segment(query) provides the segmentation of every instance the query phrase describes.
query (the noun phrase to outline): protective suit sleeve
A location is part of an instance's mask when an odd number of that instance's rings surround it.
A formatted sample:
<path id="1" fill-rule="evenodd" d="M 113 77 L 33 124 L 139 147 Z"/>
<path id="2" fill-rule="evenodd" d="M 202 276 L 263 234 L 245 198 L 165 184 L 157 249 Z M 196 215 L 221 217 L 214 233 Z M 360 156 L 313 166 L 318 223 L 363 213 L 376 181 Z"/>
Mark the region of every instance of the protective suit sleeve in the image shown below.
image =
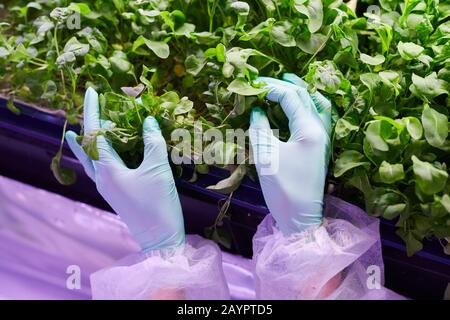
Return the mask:
<path id="1" fill-rule="evenodd" d="M 120 260 L 116 264 L 93 273 L 90 278 L 93 299 L 163 299 L 176 300 L 229 299 L 229 292 L 222 269 L 221 252 L 217 245 L 211 241 L 203 239 L 198 236 L 188 236 L 185 244 L 177 248 L 155 250 L 144 253 L 137 253 Z"/>
<path id="2" fill-rule="evenodd" d="M 402 297 L 383 287 L 384 281 L 384 267 L 382 258 L 378 219 L 368 216 L 364 211 L 353 205 L 332 196 L 327 196 L 325 200 L 324 221 L 321 226 L 313 226 L 301 232 L 286 236 L 277 228 L 271 215 L 267 216 L 259 226 L 253 241 L 253 249 L 255 268 L 256 294 L 257 299 L 398 299 Z"/>

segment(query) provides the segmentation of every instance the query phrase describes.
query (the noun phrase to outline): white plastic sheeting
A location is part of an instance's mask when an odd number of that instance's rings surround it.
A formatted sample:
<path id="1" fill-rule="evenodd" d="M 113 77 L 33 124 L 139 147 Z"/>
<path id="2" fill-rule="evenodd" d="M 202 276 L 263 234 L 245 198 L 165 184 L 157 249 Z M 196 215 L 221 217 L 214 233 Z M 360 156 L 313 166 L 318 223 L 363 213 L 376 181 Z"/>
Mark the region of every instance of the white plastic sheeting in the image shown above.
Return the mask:
<path id="1" fill-rule="evenodd" d="M 302 233 L 286 238 L 277 230 L 270 215 L 260 225 L 254 240 L 254 261 L 220 252 L 216 245 L 197 236 L 188 237 L 189 244 L 173 252 L 152 252 L 144 255 L 140 254 L 138 245 L 131 237 L 126 227 L 117 216 L 81 203 L 0 176 L 0 298 L 9 299 L 91 299 L 90 276 L 95 284 L 93 291 L 97 298 L 136 298 L 140 299 L 159 298 L 218 298 L 251 299 L 255 297 L 253 270 L 256 275 L 257 296 L 266 299 L 396 299 L 401 297 L 386 289 L 368 282 L 370 268 L 379 269 L 379 285 L 383 284 L 383 266 L 377 220 L 366 215 L 362 210 L 334 197 L 326 197 L 325 222 L 323 226 L 306 230 Z M 76 279 L 78 270 L 80 275 L 79 288 Z"/>
<path id="2" fill-rule="evenodd" d="M 125 224 L 116 216 L 110 213 L 16 181 L 0 176 L 0 299 L 91 299 L 90 275 L 96 271 L 115 264 L 127 255 L 135 256 L 139 251 L 139 246 L 131 237 Z M 253 278 L 251 271 L 251 260 L 225 253 L 221 256 L 223 268 L 232 299 L 254 299 Z M 75 271 L 80 270 L 80 289 L 76 288 L 77 284 Z"/>

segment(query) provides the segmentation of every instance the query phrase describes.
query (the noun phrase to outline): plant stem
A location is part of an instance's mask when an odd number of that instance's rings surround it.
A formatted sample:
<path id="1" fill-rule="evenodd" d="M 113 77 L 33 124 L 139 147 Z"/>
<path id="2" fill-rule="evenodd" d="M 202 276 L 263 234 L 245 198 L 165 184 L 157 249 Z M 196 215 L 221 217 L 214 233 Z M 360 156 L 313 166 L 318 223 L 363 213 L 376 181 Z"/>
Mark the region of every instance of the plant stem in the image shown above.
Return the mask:
<path id="1" fill-rule="evenodd" d="M 56 51 L 58 57 L 60 54 L 57 37 L 57 30 L 58 24 L 56 24 L 54 28 L 54 44 Z M 62 83 L 64 97 L 67 97 L 67 94 L 65 86 L 65 79 L 63 70 L 61 68 L 60 72 Z"/>
<path id="2" fill-rule="evenodd" d="M 281 16 L 277 2 L 277 1 L 272 2 L 274 3 L 277 13 L 279 20 L 282 20 Z"/>
<path id="3" fill-rule="evenodd" d="M 209 18 L 209 32 L 212 33 L 213 29 L 213 18 L 215 14 L 215 10 L 217 5 L 217 1 L 215 0 L 214 0 L 212 6 L 210 6 L 210 0 L 206 0 L 207 2 L 207 7 Z"/>
<path id="4" fill-rule="evenodd" d="M 322 44 L 311 57 L 304 65 L 300 72 L 300 74 L 303 74 L 304 71 L 309 65 L 312 61 L 322 49 L 323 49 L 330 38 L 331 36 L 331 28 L 328 32 L 328 33 L 325 40 Z"/>
<path id="5" fill-rule="evenodd" d="M 61 140 L 60 141 L 59 151 L 58 151 L 59 153 L 62 152 L 62 148 L 64 143 L 66 128 L 67 128 L 68 120 L 65 120 L 63 127 Z"/>

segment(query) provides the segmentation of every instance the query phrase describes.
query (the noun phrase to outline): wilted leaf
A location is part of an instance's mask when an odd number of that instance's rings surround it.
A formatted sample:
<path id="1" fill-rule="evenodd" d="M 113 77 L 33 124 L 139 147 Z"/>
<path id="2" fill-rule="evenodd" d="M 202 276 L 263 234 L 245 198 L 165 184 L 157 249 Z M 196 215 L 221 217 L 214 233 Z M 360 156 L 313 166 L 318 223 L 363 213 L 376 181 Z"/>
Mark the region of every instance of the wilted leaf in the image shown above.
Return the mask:
<path id="1" fill-rule="evenodd" d="M 218 182 L 217 184 L 212 186 L 208 186 L 207 189 L 213 190 L 220 193 L 228 194 L 236 190 L 239 186 L 246 173 L 246 169 L 245 165 L 241 164 L 241 165 L 237 166 L 235 170 L 231 173 L 230 177 L 227 178 Z"/>
<path id="2" fill-rule="evenodd" d="M 74 171 L 68 168 L 64 168 L 60 166 L 60 163 L 62 155 L 62 151 L 60 150 L 54 157 L 52 160 L 51 165 L 50 167 L 55 177 L 61 185 L 70 185 L 75 183 L 76 181 L 76 175 Z"/>

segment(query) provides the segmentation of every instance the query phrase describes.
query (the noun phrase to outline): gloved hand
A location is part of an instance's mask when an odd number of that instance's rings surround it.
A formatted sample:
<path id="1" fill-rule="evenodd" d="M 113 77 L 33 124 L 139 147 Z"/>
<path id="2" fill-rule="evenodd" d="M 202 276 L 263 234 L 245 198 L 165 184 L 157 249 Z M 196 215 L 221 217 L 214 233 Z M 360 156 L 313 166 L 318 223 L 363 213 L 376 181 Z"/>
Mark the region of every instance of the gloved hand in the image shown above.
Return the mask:
<path id="1" fill-rule="evenodd" d="M 266 203 L 278 227 L 284 235 L 300 232 L 311 226 L 320 225 L 322 221 L 322 214 L 324 186 L 330 153 L 331 103 L 318 92 L 312 96 L 307 92 L 306 83 L 294 74 L 284 74 L 282 80 L 264 77 L 257 78 L 259 82 L 264 82 L 268 91 L 266 99 L 280 104 L 289 121 L 290 139 L 286 142 L 282 142 L 273 135 L 266 113 L 258 106 L 252 110 L 250 122 L 250 140 L 256 167 L 260 180 L 261 186 Z"/>
<path id="2" fill-rule="evenodd" d="M 98 191 L 127 225 L 144 252 L 150 250 L 177 247 L 185 242 L 185 233 L 181 206 L 171 169 L 169 165 L 166 144 L 156 120 L 152 117 L 147 117 L 143 123 L 144 159 L 141 165 L 136 169 L 129 169 L 103 135 L 97 138 L 97 143 L 99 154 L 99 161 L 94 161 L 89 158 L 76 140 L 77 136 L 73 131 L 66 132 L 66 139 L 71 149 L 83 166 L 87 174 L 96 184 Z M 88 133 L 100 128 L 98 93 L 90 87 L 86 92 L 84 104 L 84 132 Z"/>

